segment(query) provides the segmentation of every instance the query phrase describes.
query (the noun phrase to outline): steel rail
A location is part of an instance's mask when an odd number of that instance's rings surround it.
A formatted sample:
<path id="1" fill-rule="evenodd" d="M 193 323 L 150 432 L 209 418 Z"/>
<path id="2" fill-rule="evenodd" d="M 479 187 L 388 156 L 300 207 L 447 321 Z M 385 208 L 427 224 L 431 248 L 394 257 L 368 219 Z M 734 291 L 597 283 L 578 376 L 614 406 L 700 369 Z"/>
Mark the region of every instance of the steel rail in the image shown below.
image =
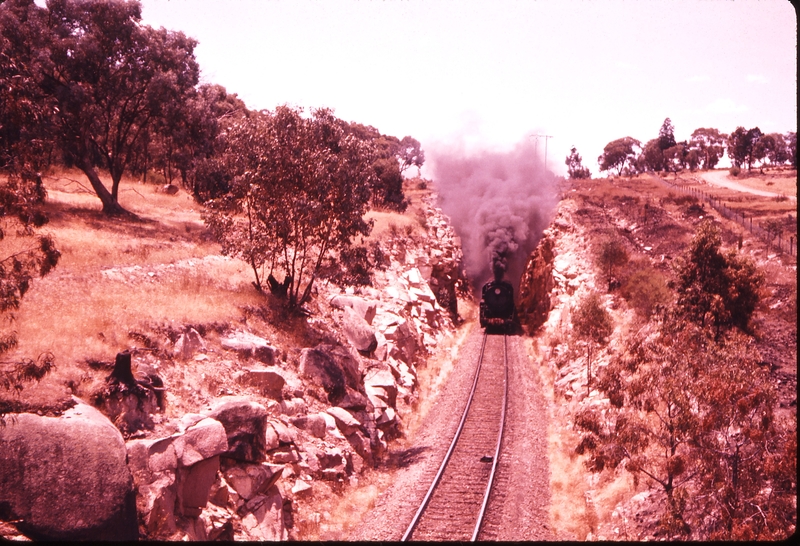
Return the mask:
<path id="1" fill-rule="evenodd" d="M 476 542 L 484 518 L 490 495 L 497 469 L 500 453 L 504 429 L 508 394 L 508 369 L 507 346 L 507 336 L 503 335 L 503 344 L 504 354 L 503 358 L 504 366 L 504 388 L 499 430 L 494 458 L 490 475 L 483 502 L 481 508 L 471 540 L 472 542 Z"/>
<path id="2" fill-rule="evenodd" d="M 449 448 L 431 485 L 409 526 L 401 539 L 404 542 L 409 540 L 411 535 L 419 522 L 420 518 L 426 507 L 443 474 L 456 445 L 461 433 L 469 411 L 478 382 L 483 361 L 486 342 L 488 335 L 484 332 L 478 365 L 475 374 L 471 391 L 460 422 Z"/>

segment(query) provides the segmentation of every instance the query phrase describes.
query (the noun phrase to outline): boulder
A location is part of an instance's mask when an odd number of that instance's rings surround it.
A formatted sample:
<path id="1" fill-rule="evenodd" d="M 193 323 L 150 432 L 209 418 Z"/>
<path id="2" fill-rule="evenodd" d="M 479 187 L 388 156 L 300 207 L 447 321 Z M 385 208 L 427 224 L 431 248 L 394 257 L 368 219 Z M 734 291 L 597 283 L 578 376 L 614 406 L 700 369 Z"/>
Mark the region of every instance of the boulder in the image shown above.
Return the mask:
<path id="1" fill-rule="evenodd" d="M 336 405 L 346 394 L 346 386 L 357 390 L 360 382 L 359 364 L 344 348 L 327 345 L 319 345 L 314 348 L 306 348 L 301 351 L 299 369 L 302 374 L 324 388 L 331 403 Z"/>
<path id="2" fill-rule="evenodd" d="M 45 417 L 25 413 L 5 416 L 4 423 L 0 428 L 0 506 L 9 518 L 21 520 L 16 526 L 26 535 L 36 540 L 138 540 L 138 529 L 132 476 L 126 464 L 125 443 L 118 429 L 95 408 L 75 399 L 76 405 L 59 417 Z"/>
<path id="3" fill-rule="evenodd" d="M 337 427 L 346 436 L 359 428 L 361 424 L 350 412 L 343 408 L 339 407 L 331 407 L 325 411 L 335 419 Z"/>
<path id="4" fill-rule="evenodd" d="M 296 496 L 301 496 L 312 493 L 312 484 L 305 480 L 297 479 L 295 483 L 291 490 L 292 494 Z"/>
<path id="5" fill-rule="evenodd" d="M 296 415 L 303 414 L 307 413 L 308 408 L 306 403 L 303 398 L 294 398 L 290 399 L 281 401 L 281 413 L 285 415 Z"/>
<path id="6" fill-rule="evenodd" d="M 266 456 L 266 439 L 265 434 L 268 414 L 265 407 L 244 397 L 229 396 L 221 398 L 217 403 L 208 416 L 222 423 L 226 433 L 228 444 L 228 450 L 222 455 L 226 457 L 245 462 L 262 462 Z"/>
<path id="7" fill-rule="evenodd" d="M 419 344 L 418 335 L 409 322 L 401 318 L 396 322 L 387 326 L 383 333 L 386 339 L 393 342 L 394 346 L 390 351 L 390 355 L 400 359 L 409 364 L 413 362 L 419 349 Z"/>
<path id="8" fill-rule="evenodd" d="M 219 421 L 212 418 L 205 418 L 187 428 L 183 434 L 172 437 L 176 457 L 180 466 L 188 467 L 207 459 L 226 453 L 229 447 L 225 428 Z"/>
<path id="9" fill-rule="evenodd" d="M 391 368 L 387 363 L 372 361 L 364 376 L 364 384 L 367 394 L 371 400 L 375 397 L 381 398 L 390 407 L 396 407 L 397 387 L 396 380 Z"/>
<path id="10" fill-rule="evenodd" d="M 198 517 L 209 500 L 211 488 L 215 481 L 220 466 L 219 455 L 200 461 L 189 467 L 179 467 L 177 471 L 177 502 L 181 515 L 192 517 Z"/>
<path id="11" fill-rule="evenodd" d="M 373 300 L 366 300 L 357 296 L 345 295 L 337 295 L 330 299 L 331 306 L 340 309 L 350 308 L 371 326 L 376 315 L 378 302 Z"/>
<path id="12" fill-rule="evenodd" d="M 360 352 L 365 354 L 369 354 L 377 348 L 377 340 L 374 331 L 368 322 L 350 307 L 345 307 L 342 322 L 342 329 L 349 342 Z"/>
<path id="13" fill-rule="evenodd" d="M 317 438 L 324 439 L 326 435 L 327 426 L 324 417 L 319 414 L 309 414 L 296 417 L 292 420 L 292 424 L 296 427 L 307 431 L 308 433 Z"/>
<path id="14" fill-rule="evenodd" d="M 223 473 L 225 480 L 235 492 L 247 502 L 257 495 L 263 493 L 275 484 L 282 474 L 284 468 L 282 465 L 262 464 L 237 464 L 226 469 Z"/>
<path id="15" fill-rule="evenodd" d="M 280 368 L 274 367 L 269 368 L 256 368 L 246 369 L 240 380 L 244 383 L 258 387 L 263 395 L 267 396 L 276 400 L 281 400 L 283 387 L 287 382 Z"/>
<path id="16" fill-rule="evenodd" d="M 368 397 L 360 392 L 347 387 L 345 395 L 342 399 L 337 402 L 338 406 L 353 411 L 358 411 L 366 409 L 370 403 Z"/>
<path id="17" fill-rule="evenodd" d="M 174 346 L 173 353 L 174 356 L 179 359 L 185 361 L 192 359 L 197 352 L 205 352 L 207 348 L 203 339 L 195 329 L 189 329 L 188 331 L 180 335 Z"/>
<path id="18" fill-rule="evenodd" d="M 279 445 L 287 445 L 294 444 L 296 439 L 294 431 L 282 422 L 277 420 L 269 421 L 269 427 L 273 428 L 275 431 L 279 440 Z"/>
<path id="19" fill-rule="evenodd" d="M 172 184 L 164 184 L 160 189 L 161 193 L 163 193 L 169 195 L 175 195 L 178 193 L 179 189 L 180 188 L 176 185 Z"/>
<path id="20" fill-rule="evenodd" d="M 220 340 L 222 347 L 237 352 L 242 358 L 254 358 L 269 366 L 274 365 L 277 360 L 278 353 L 277 349 L 269 345 L 267 340 L 247 332 L 236 332 Z"/>
<path id="21" fill-rule="evenodd" d="M 219 421 L 188 413 L 184 420 L 185 431 L 166 438 L 151 440 L 134 440 L 127 443 L 128 465 L 132 472 L 138 493 L 136 501 L 148 535 L 152 537 L 168 537 L 175 532 L 175 508 L 179 514 L 196 517 L 208 503 L 211 487 L 216 479 L 220 455 L 226 452 L 228 447 L 225 429 Z"/>

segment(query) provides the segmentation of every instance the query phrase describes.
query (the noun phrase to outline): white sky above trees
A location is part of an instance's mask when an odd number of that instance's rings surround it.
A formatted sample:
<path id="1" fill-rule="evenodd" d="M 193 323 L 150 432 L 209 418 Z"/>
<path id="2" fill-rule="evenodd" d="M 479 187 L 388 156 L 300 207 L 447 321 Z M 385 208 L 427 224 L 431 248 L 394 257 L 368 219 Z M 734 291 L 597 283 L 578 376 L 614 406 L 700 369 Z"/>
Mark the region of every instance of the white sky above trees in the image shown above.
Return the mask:
<path id="1" fill-rule="evenodd" d="M 688 139 L 695 128 L 713 127 L 730 134 L 737 126 L 758 127 L 765 133 L 795 131 L 797 123 L 796 15 L 788 0 L 479 0 L 374 0 L 370 1 L 244 0 L 142 0 L 144 23 L 183 32 L 199 41 L 196 53 L 204 83 L 220 83 L 254 109 L 272 109 L 283 103 L 307 107 L 330 106 L 340 118 L 373 126 L 385 134 L 418 138 L 429 159 L 437 147 L 460 144 L 468 149 L 507 149 L 534 133 L 553 135 L 547 146 L 548 169 L 564 175 L 564 160 L 573 144 L 594 176 L 598 174 L 597 158 L 608 142 L 628 135 L 643 142 L 656 137 L 665 117 L 671 117 L 677 141 Z M 544 155 L 544 139 L 540 139 L 537 150 Z"/>

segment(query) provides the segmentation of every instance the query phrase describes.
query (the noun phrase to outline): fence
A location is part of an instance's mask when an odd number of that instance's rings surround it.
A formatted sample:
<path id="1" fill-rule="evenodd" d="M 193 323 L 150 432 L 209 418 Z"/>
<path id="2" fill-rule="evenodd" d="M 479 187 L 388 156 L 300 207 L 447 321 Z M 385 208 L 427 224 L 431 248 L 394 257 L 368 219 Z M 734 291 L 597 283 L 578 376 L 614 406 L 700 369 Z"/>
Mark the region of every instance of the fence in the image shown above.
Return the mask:
<path id="1" fill-rule="evenodd" d="M 721 202 L 721 200 L 708 193 L 693 187 L 688 187 L 668 181 L 659 177 L 653 177 L 658 180 L 685 194 L 691 195 L 710 204 L 713 208 L 723 216 L 740 224 L 752 234 L 766 242 L 769 248 L 773 248 L 779 252 L 786 252 L 791 256 L 797 256 L 797 238 L 793 235 L 786 236 L 779 230 L 765 227 L 759 222 L 754 222 L 752 216 L 748 217 L 744 214 L 730 208 Z"/>

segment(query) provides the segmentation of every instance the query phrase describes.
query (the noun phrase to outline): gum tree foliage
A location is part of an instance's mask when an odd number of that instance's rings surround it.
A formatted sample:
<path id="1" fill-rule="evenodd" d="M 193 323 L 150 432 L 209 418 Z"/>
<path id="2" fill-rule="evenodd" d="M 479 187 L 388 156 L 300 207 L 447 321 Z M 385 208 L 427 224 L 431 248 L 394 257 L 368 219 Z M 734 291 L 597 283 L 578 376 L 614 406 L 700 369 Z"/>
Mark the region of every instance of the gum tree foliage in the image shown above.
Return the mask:
<path id="1" fill-rule="evenodd" d="M 659 145 L 659 140 L 657 139 L 652 139 L 646 143 L 641 153 L 637 159 L 637 165 L 640 171 L 645 172 L 647 171 L 658 172 L 665 170 L 665 163 L 664 154 Z"/>
<path id="2" fill-rule="evenodd" d="M 405 137 L 402 141 L 392 135 L 382 135 L 376 128 L 352 122 L 349 126 L 349 132 L 373 148 L 373 160 L 372 166 L 375 172 L 371 188 L 371 203 L 373 207 L 395 210 L 402 212 L 406 209 L 408 204 L 403 191 L 403 177 L 402 172 L 409 166 L 414 165 L 421 167 L 424 161 L 424 154 L 419 147 L 419 143 L 411 137 Z"/>
<path id="3" fill-rule="evenodd" d="M 765 156 L 769 161 L 772 166 L 784 164 L 790 158 L 786 142 L 783 135 L 779 133 L 773 133 L 762 136 L 761 143 L 764 149 Z"/>
<path id="4" fill-rule="evenodd" d="M 570 179 L 586 179 L 591 177 L 590 170 L 582 165 L 582 158 L 573 145 L 570 154 L 566 157 L 565 163 L 568 167 L 568 172 Z"/>
<path id="5" fill-rule="evenodd" d="M 230 190 L 220 197 L 208 201 L 204 220 L 221 243 L 224 254 L 239 257 L 251 265 L 255 276 L 255 286 L 262 291 L 265 276 L 273 293 L 286 298 L 290 307 L 296 308 L 308 301 L 321 264 L 328 253 L 347 251 L 355 237 L 367 235 L 372 227 L 363 220 L 370 198 L 370 188 L 374 180 L 372 147 L 348 132 L 348 124 L 336 118 L 329 109 L 313 109 L 308 117 L 302 110 L 280 105 L 274 112 L 262 111 L 236 121 L 227 132 L 224 156 L 225 166 L 232 175 Z M 274 274 L 284 275 L 280 282 Z"/>
<path id="6" fill-rule="evenodd" d="M 420 169 L 424 163 L 425 157 L 424 153 L 419 142 L 410 136 L 406 136 L 400 141 L 397 153 L 398 158 L 400 162 L 400 169 L 401 173 L 405 172 L 407 168 L 414 166 Z"/>
<path id="7" fill-rule="evenodd" d="M 712 128 L 698 128 L 692 134 L 689 143 L 690 148 L 697 151 L 699 156 L 701 168 L 705 170 L 713 169 L 718 163 L 725 152 L 725 147 L 728 135 L 721 133 L 716 129 Z"/>
<path id="8" fill-rule="evenodd" d="M 4 19 L 2 34 L 11 45 L 11 51 L 24 61 L 17 66 L 24 68 L 25 76 L 35 83 L 35 90 L 45 101 L 50 134 L 64 154 L 67 162 L 75 165 L 84 172 L 108 214 L 125 213 L 118 200 L 120 179 L 135 159 L 149 130 L 160 119 L 171 119 L 173 123 L 161 125 L 161 134 L 175 126 L 176 115 L 192 96 L 200 72 L 193 53 L 196 41 L 180 33 L 141 25 L 141 6 L 138 1 L 116 2 L 97 0 L 51 0 L 46 8 L 39 8 L 30 0 L 9 0 L 0 6 Z M 112 180 L 110 191 L 102 182 L 97 167 L 107 168 Z M 33 47 L 22 42 L 26 36 L 38 34 Z"/>
<path id="9" fill-rule="evenodd" d="M 797 169 L 797 160 L 796 137 L 796 132 L 786 132 L 786 138 L 787 152 L 789 156 L 789 161 L 793 168 Z"/>
<path id="10" fill-rule="evenodd" d="M 18 173 L 25 172 L 32 174 L 42 169 L 49 153 L 49 128 L 48 123 L 53 103 L 40 89 L 37 70 L 38 62 L 38 53 L 42 48 L 44 42 L 42 29 L 44 25 L 40 11 L 32 2 L 11 1 L 0 4 L 0 169 Z"/>
<path id="11" fill-rule="evenodd" d="M 157 120 L 146 134 L 136 167 L 133 171 L 142 173 L 146 179 L 148 167 L 161 173 L 167 183 L 172 183 L 179 175 L 181 184 L 193 193 L 199 202 L 227 191 L 226 176 L 218 157 L 224 147 L 224 129 L 235 119 L 250 114 L 245 105 L 235 94 L 228 94 L 223 85 L 203 84 L 181 105 L 174 104 L 165 106 L 165 116 Z"/>
<path id="12" fill-rule="evenodd" d="M 643 268 L 639 268 L 629 277 L 621 288 L 621 293 L 639 317 L 648 321 L 658 307 L 667 304 L 671 299 L 672 295 L 662 274 L 657 270 L 646 264 Z"/>
<path id="13" fill-rule="evenodd" d="M 186 144 L 191 147 L 191 164 L 186 172 L 181 171 L 182 180 L 185 187 L 191 191 L 196 201 L 200 203 L 220 197 L 230 190 L 232 177 L 225 164 L 224 151 L 227 146 L 228 129 L 235 123 L 241 123 L 252 114 L 236 94 L 229 94 L 222 85 L 200 85 L 196 99 L 197 103 L 198 122 Z M 197 133 L 200 137 L 194 138 Z"/>
<path id="14" fill-rule="evenodd" d="M 750 259 L 737 254 L 735 248 L 724 254 L 721 249 L 721 237 L 719 228 L 711 221 L 705 220 L 698 228 L 685 255 L 677 263 L 677 276 L 676 288 L 678 295 L 677 304 L 684 316 L 704 327 L 714 328 L 718 337 L 721 331 L 734 327 L 747 333 L 751 317 L 759 300 L 759 293 L 764 281 L 764 275 Z"/>
<path id="15" fill-rule="evenodd" d="M 50 235 L 36 235 L 36 229 L 46 224 L 48 220 L 40 209 L 46 195 L 40 176 L 35 176 L 29 179 L 27 175 L 13 173 L 0 181 L 0 321 L 0 355 L 8 352 L 18 344 L 15 332 L 5 330 L 13 320 L 13 312 L 17 310 L 35 278 L 47 276 L 58 263 L 60 255 Z M 39 380 L 53 368 L 53 354 L 45 353 L 35 361 L 27 358 L 11 362 L 0 361 L 0 389 L 21 391 L 24 383 Z M 7 408 L 0 399 L 0 419 Z"/>
<path id="16" fill-rule="evenodd" d="M 598 157 L 599 166 L 601 171 L 607 171 L 613 169 L 617 169 L 618 175 L 622 174 L 623 168 L 627 165 L 634 168 L 637 154 L 636 148 L 641 149 L 641 143 L 637 140 L 630 137 L 623 137 L 607 144 L 604 149 L 604 153 Z"/>
<path id="17" fill-rule="evenodd" d="M 765 157 L 766 152 L 761 141 L 763 135 L 758 127 L 747 130 L 740 126 L 728 137 L 728 154 L 735 167 L 740 167 L 746 163 L 748 170 L 752 170 L 752 164 Z"/>
<path id="18" fill-rule="evenodd" d="M 687 163 L 686 159 L 687 153 L 687 149 L 685 143 L 681 142 L 663 150 L 665 171 L 677 173 L 681 171 L 685 168 Z"/>
<path id="19" fill-rule="evenodd" d="M 588 408 L 578 415 L 576 423 L 584 432 L 576 452 L 589 454 L 588 467 L 595 472 L 621 465 L 638 481 L 642 476 L 664 493 L 667 499 L 660 523 L 661 533 L 667 538 L 710 539 L 775 539 L 788 537 L 794 517 L 793 499 L 796 495 L 796 455 L 787 453 L 796 447 L 796 428 L 783 426 L 772 412 L 776 394 L 751 338 L 735 330 L 716 340 L 710 330 L 680 319 L 680 315 L 668 310 L 659 320 L 630 337 L 622 354 L 611 360 L 598 377 L 598 388 L 608 395 L 613 407 L 609 409 Z"/>

